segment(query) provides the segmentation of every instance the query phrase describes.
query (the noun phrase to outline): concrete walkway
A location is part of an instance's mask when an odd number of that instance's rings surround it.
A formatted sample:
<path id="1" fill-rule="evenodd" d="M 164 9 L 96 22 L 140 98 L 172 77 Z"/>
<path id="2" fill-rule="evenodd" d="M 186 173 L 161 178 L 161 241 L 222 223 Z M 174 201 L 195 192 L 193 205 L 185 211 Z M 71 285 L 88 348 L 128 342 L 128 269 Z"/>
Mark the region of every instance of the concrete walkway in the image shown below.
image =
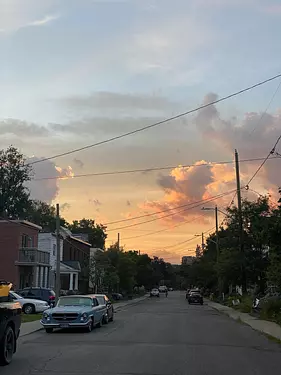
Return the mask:
<path id="1" fill-rule="evenodd" d="M 255 330 L 260 332 L 271 336 L 277 339 L 281 340 L 281 327 L 277 324 L 269 321 L 261 320 L 252 316 L 249 314 L 240 312 L 229 307 L 211 301 L 207 301 L 208 306 L 209 306 L 227 315 L 231 318 L 235 320 L 240 321 L 250 326 Z"/>
<path id="2" fill-rule="evenodd" d="M 24 323 L 23 322 L 21 326 L 20 337 L 21 337 L 43 329 L 42 325 L 41 325 L 39 320 L 31 322 Z M 128 306 L 137 304 L 138 303 L 146 299 L 150 295 L 145 295 L 145 296 L 128 301 L 120 302 L 114 304 L 114 311 L 117 312 Z"/>

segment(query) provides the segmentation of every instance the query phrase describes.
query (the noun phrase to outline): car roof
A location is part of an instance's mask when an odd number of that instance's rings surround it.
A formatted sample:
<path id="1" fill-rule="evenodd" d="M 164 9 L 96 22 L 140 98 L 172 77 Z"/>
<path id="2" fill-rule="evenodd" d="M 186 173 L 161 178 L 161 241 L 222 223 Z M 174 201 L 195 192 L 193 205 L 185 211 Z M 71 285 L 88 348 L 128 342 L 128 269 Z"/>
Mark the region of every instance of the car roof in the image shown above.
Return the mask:
<path id="1" fill-rule="evenodd" d="M 60 298 L 90 298 L 93 296 L 87 295 L 70 295 L 66 296 L 60 296 Z"/>

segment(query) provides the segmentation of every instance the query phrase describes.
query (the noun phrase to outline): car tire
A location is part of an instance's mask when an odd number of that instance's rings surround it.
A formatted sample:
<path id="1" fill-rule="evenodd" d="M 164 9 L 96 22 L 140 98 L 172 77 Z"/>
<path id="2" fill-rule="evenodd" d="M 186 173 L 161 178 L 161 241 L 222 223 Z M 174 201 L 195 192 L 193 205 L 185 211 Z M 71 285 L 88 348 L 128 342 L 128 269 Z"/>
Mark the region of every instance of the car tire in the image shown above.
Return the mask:
<path id="1" fill-rule="evenodd" d="M 4 334 L 0 343 L 0 364 L 4 366 L 10 364 L 12 360 L 13 355 L 15 351 L 16 345 L 16 339 L 15 334 L 13 328 L 9 325 L 8 325 L 5 330 Z"/>
<path id="2" fill-rule="evenodd" d="M 188 301 L 189 304 L 192 304 L 190 303 L 192 302 Z"/>
<path id="3" fill-rule="evenodd" d="M 157 295 L 158 298 L 160 298 L 160 295 Z"/>
<path id="4" fill-rule="evenodd" d="M 23 310 L 24 314 L 28 315 L 30 314 L 34 314 L 35 312 L 35 306 L 31 304 L 26 304 L 23 306 Z"/>
<path id="5" fill-rule="evenodd" d="M 87 327 L 87 331 L 88 333 L 92 332 L 92 331 L 94 327 L 94 323 L 92 319 L 91 320 L 88 326 Z"/>
<path id="6" fill-rule="evenodd" d="M 203 305 L 203 301 L 201 301 L 200 304 Z"/>
<path id="7" fill-rule="evenodd" d="M 47 328 L 45 329 L 46 333 L 50 334 L 53 333 L 53 328 Z"/>

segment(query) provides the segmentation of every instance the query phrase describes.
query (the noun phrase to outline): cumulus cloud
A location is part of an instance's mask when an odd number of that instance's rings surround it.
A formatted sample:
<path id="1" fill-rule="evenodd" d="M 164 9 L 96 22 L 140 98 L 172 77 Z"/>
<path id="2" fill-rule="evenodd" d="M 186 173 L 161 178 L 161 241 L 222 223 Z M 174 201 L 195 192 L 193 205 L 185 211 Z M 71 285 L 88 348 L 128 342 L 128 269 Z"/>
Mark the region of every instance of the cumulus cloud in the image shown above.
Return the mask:
<path id="1" fill-rule="evenodd" d="M 191 167 L 184 167 L 180 166 L 172 170 L 169 175 L 160 175 L 157 180 L 158 186 L 162 188 L 164 195 L 163 199 L 155 201 L 147 201 L 140 208 L 151 211 L 159 212 L 159 217 L 174 214 L 167 217 L 163 217 L 162 222 L 167 224 L 184 221 L 188 218 L 197 219 L 203 224 L 208 223 L 209 221 L 210 212 L 207 212 L 202 215 L 201 206 L 190 209 L 186 209 L 189 207 L 181 207 L 188 205 L 192 207 L 197 205 L 199 201 L 210 198 L 214 196 L 230 190 L 234 187 L 235 177 L 233 169 L 228 165 L 214 165 L 200 166 L 207 163 L 203 160 L 196 163 L 196 165 Z M 229 198 L 222 197 L 219 203 L 224 204 Z M 180 206 L 181 208 L 175 209 Z M 167 211 L 164 213 L 160 212 Z"/>
<path id="2" fill-rule="evenodd" d="M 225 120 L 215 105 L 211 105 L 198 112 L 194 122 L 199 132 L 205 139 L 206 143 L 215 142 L 220 150 L 226 150 L 233 155 L 234 149 L 238 148 L 240 159 L 251 159 L 265 157 L 272 148 L 275 142 L 281 133 L 281 113 L 270 114 L 247 112 L 241 120 L 231 116 Z M 159 175 L 156 182 L 163 192 L 163 199 L 147 202 L 139 207 L 146 210 L 159 212 L 159 216 L 166 216 L 161 211 L 197 202 L 235 189 L 236 185 L 234 164 L 211 164 L 204 166 L 199 165 L 207 163 L 203 160 L 190 167 L 178 167 L 172 170 L 169 174 Z M 262 194 L 270 194 L 275 200 L 278 195 L 278 188 L 281 184 L 280 174 L 276 173 L 280 166 L 280 159 L 266 161 L 267 162 L 255 178 L 250 187 Z M 174 215 L 160 220 L 164 223 L 179 222 L 184 221 L 188 217 L 198 218 L 203 223 L 209 222 L 208 215 L 213 213 L 207 211 L 202 214 L 201 206 L 181 213 L 184 208 L 176 209 Z M 262 161 L 254 161 L 240 164 L 241 180 L 241 186 L 245 186 Z M 230 203 L 231 196 L 226 196 L 218 199 L 214 202 L 207 205 L 209 206 L 219 205 L 226 206 Z M 214 93 L 209 93 L 203 100 L 204 104 L 212 102 L 219 97 Z M 256 199 L 257 195 L 250 191 L 243 192 L 243 197 L 250 199 Z"/>
<path id="3" fill-rule="evenodd" d="M 208 142 L 213 141 L 222 149 L 227 149 L 232 155 L 236 147 L 239 153 L 240 158 L 246 159 L 264 157 L 269 153 L 281 132 L 281 116 L 280 112 L 274 113 L 276 114 L 251 112 L 246 113 L 242 119 L 230 118 L 224 120 L 214 104 L 200 111 L 195 119 L 195 123 L 199 131 Z M 256 178 L 253 184 L 268 191 L 279 186 L 281 182 L 278 173 L 276 173 L 280 165 L 280 160 L 270 160 L 264 166 Z M 260 161 L 248 163 L 241 163 L 242 182 L 247 183 L 247 181 L 261 163 Z M 209 102 L 216 98 L 216 94 L 208 94 L 205 98 L 204 103 Z"/>
<path id="4" fill-rule="evenodd" d="M 63 168 L 56 166 L 54 162 L 49 160 L 50 161 L 46 161 L 32 165 L 33 169 L 33 179 L 26 184 L 26 185 L 30 191 L 31 197 L 33 199 L 41 200 L 50 203 L 57 197 L 59 190 L 59 177 L 64 179 L 73 177 L 73 173 L 71 167 Z M 42 159 L 34 156 L 26 160 L 27 163 L 31 163 Z M 52 179 L 45 179 L 49 177 Z M 52 178 L 57 177 L 58 179 Z"/>

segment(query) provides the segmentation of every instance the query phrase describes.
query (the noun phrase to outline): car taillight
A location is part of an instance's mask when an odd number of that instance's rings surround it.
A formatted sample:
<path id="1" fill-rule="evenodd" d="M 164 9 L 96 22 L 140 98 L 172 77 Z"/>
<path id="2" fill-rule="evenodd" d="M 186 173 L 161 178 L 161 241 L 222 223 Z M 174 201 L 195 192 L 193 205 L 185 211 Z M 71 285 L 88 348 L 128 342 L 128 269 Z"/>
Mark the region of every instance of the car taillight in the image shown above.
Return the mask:
<path id="1" fill-rule="evenodd" d="M 51 301 L 55 300 L 55 296 L 50 296 L 49 299 Z"/>

